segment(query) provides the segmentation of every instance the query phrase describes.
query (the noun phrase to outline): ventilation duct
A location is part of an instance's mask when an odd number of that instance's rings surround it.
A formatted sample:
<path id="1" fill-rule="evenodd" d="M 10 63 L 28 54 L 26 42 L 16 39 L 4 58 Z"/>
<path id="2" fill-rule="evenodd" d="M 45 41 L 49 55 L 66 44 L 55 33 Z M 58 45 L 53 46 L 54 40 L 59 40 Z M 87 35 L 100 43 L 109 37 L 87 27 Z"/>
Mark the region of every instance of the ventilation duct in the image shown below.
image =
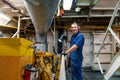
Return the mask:
<path id="1" fill-rule="evenodd" d="M 55 12 L 58 6 L 59 0 L 25 0 L 24 3 L 25 1 L 25 5 L 30 16 L 32 20 L 34 26 L 37 33 L 41 34 L 45 34 L 48 30 L 52 22 L 53 18 L 55 14 Z"/>
<path id="2" fill-rule="evenodd" d="M 56 11 L 58 6 L 59 0 L 24 0 L 25 6 L 29 14 L 33 24 L 35 28 L 36 35 L 36 39 L 37 43 L 41 43 L 39 44 L 35 44 L 37 45 L 36 47 L 36 51 L 47 51 L 47 33 L 51 24 Z"/>

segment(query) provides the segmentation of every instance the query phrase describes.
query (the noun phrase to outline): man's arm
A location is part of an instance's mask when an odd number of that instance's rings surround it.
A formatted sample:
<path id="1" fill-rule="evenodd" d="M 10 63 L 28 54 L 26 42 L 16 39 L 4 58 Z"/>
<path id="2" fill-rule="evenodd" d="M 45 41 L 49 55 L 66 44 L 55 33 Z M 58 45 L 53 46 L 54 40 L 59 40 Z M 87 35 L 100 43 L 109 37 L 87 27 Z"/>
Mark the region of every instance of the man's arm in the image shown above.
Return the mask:
<path id="1" fill-rule="evenodd" d="M 77 49 L 79 47 L 75 44 L 64 53 L 68 54 L 73 51 Z"/>

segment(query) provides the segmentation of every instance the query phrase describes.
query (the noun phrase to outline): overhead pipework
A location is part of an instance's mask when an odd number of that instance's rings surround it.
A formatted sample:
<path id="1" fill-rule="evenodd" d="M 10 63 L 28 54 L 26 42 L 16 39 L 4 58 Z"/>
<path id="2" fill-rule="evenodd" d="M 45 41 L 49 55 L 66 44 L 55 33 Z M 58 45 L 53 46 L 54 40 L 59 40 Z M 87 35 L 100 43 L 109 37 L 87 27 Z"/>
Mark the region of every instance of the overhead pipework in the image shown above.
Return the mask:
<path id="1" fill-rule="evenodd" d="M 24 1 L 25 5 L 25 6 L 29 14 L 33 24 L 35 28 L 36 36 L 36 41 L 40 43 L 39 47 L 38 45 L 37 45 L 39 48 L 38 51 L 47 51 L 47 35 L 46 35 L 52 22 L 54 16 L 58 6 L 59 0 L 51 0 L 53 1 L 49 0 L 50 1 L 46 0 L 26 0 Z M 42 47 L 46 47 L 41 49 L 40 49 L 41 45 Z"/>

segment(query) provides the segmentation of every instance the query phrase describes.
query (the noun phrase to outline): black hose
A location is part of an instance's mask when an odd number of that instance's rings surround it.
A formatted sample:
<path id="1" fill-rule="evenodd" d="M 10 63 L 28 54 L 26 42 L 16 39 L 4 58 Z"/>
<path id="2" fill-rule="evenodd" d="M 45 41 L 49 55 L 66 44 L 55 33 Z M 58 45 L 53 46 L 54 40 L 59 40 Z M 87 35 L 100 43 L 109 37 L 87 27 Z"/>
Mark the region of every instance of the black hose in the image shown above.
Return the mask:
<path id="1" fill-rule="evenodd" d="M 27 64 L 25 67 L 25 69 L 31 72 L 36 72 L 40 70 L 40 66 L 38 62 L 37 65 L 38 67 L 37 68 L 33 70 L 32 67 L 32 65 L 31 64 Z"/>
<path id="2" fill-rule="evenodd" d="M 55 50 L 55 46 L 53 46 L 53 51 L 57 56 L 57 54 Z"/>

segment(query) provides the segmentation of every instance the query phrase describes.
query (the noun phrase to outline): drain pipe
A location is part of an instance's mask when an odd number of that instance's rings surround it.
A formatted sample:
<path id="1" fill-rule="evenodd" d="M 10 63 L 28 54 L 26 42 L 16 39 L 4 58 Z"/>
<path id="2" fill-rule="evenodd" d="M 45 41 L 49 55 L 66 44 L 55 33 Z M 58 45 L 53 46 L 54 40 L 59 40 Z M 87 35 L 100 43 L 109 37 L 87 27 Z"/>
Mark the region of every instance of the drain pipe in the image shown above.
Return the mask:
<path id="1" fill-rule="evenodd" d="M 18 39 L 19 38 L 20 26 L 20 22 L 21 20 L 19 15 L 18 21 L 18 25 L 17 32 L 11 37 L 14 38 L 15 38 L 16 35 Z"/>

